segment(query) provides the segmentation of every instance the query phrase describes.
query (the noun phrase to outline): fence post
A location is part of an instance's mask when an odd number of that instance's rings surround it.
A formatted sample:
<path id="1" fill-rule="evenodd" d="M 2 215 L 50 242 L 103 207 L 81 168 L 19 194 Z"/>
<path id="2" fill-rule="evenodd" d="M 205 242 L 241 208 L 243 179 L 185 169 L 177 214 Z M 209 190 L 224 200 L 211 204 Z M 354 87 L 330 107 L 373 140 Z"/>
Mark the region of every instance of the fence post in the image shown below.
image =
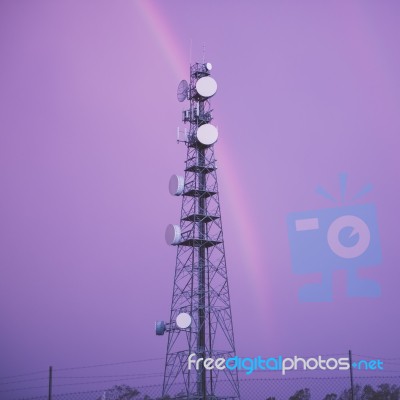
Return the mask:
<path id="1" fill-rule="evenodd" d="M 351 390 L 351 400 L 354 400 L 354 390 L 353 373 L 352 357 L 352 353 L 350 349 L 349 351 L 349 355 L 350 371 Z"/>
<path id="2" fill-rule="evenodd" d="M 50 366 L 49 369 L 49 387 L 48 396 L 48 400 L 52 400 L 52 366 Z"/>

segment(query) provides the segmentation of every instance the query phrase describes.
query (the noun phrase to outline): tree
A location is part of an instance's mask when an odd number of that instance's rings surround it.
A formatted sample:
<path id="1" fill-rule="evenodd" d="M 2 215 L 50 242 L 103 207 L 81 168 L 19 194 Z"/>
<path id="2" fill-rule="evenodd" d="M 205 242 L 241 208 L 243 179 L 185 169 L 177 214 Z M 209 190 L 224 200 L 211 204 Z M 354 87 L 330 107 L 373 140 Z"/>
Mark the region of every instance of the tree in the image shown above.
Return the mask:
<path id="1" fill-rule="evenodd" d="M 361 400 L 372 400 L 376 398 L 376 392 L 371 385 L 365 385 L 362 392 L 361 396 Z"/>
<path id="2" fill-rule="evenodd" d="M 353 399 L 352 395 L 351 388 L 343 391 L 338 399 L 339 400 L 351 400 Z M 355 385 L 353 390 L 354 390 L 353 396 L 354 394 L 354 400 L 356 400 L 360 399 L 361 395 L 361 386 L 359 385 Z"/>
<path id="3" fill-rule="evenodd" d="M 372 387 L 372 385 L 365 385 L 363 388 L 359 385 L 355 385 L 354 390 L 354 400 L 400 400 L 400 386 L 387 384 L 382 384 L 378 386 L 377 390 Z M 342 392 L 337 400 L 352 400 L 351 389 L 347 389 Z"/>
<path id="4" fill-rule="evenodd" d="M 102 400 L 106 400 L 110 399 L 115 400 L 131 400 L 138 396 L 141 393 L 135 388 L 133 388 L 127 385 L 115 385 L 110 389 L 105 392 L 104 392 L 102 397 L 99 398 Z"/>
<path id="5" fill-rule="evenodd" d="M 376 397 L 372 400 L 399 400 L 400 398 L 400 386 L 387 384 L 382 384 L 378 386 L 378 390 L 376 393 Z"/>
<path id="6" fill-rule="evenodd" d="M 338 396 L 338 395 L 334 393 L 329 393 L 331 394 L 327 394 L 323 399 L 324 400 L 337 400 Z"/>
<path id="7" fill-rule="evenodd" d="M 310 394 L 310 390 L 307 388 L 299 390 L 294 394 L 294 395 L 289 398 L 289 400 L 310 400 L 311 396 Z"/>

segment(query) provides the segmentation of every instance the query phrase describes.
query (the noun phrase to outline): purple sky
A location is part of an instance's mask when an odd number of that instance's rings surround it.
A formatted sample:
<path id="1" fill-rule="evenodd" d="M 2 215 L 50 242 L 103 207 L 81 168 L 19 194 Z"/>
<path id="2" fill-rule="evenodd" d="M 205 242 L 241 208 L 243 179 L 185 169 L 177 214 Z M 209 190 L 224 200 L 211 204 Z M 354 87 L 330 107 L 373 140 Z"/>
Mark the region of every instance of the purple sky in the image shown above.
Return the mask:
<path id="1" fill-rule="evenodd" d="M 168 319 L 176 252 L 164 243 L 165 225 L 178 222 L 181 200 L 168 195 L 169 175 L 182 172 L 186 148 L 175 143 L 176 128 L 180 123 L 182 105 L 176 101 L 176 86 L 183 77 L 177 74 L 189 61 L 189 43 L 192 38 L 192 60 L 201 62 L 203 42 L 220 89 L 212 103 L 221 138 L 216 146 L 224 228 L 237 349 L 241 355 L 316 354 L 345 353 L 350 347 L 356 354 L 399 356 L 399 255 L 397 242 L 399 218 L 400 49 L 400 4 L 395 1 L 281 2 L 203 1 L 201 6 L 185 1 L 151 2 L 149 7 L 136 1 L 2 1 L 0 5 L 0 286 L 0 377 L 44 369 L 51 365 L 61 367 L 164 357 L 167 339 L 154 336 L 154 319 Z M 372 183 L 374 190 L 356 203 L 373 202 L 377 207 L 383 263 L 361 273 L 380 282 L 383 296 L 376 299 L 353 299 L 346 296 L 346 276 L 344 270 L 334 274 L 334 301 L 330 303 L 300 303 L 296 294 L 301 285 L 319 278 L 292 274 L 286 223 L 287 213 L 331 207 L 332 203 L 314 193 L 319 184 L 339 197 L 338 173 L 349 173 L 349 195 L 354 195 L 365 183 Z"/>

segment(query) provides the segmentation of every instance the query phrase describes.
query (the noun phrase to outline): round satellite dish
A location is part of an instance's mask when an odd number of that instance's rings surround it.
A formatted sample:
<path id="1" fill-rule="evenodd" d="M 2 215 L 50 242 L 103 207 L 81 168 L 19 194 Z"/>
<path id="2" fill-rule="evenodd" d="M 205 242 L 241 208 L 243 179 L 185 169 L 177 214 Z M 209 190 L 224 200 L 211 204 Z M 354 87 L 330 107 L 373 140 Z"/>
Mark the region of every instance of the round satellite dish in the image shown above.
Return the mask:
<path id="1" fill-rule="evenodd" d="M 218 137 L 218 131 L 216 127 L 214 125 L 210 124 L 204 124 L 198 128 L 196 136 L 197 136 L 197 140 L 202 144 L 208 146 L 213 144 L 217 141 Z"/>
<path id="2" fill-rule="evenodd" d="M 191 316 L 187 313 L 181 313 L 177 316 L 176 321 L 176 325 L 181 329 L 185 329 L 189 327 L 191 325 L 192 321 Z"/>
<path id="3" fill-rule="evenodd" d="M 175 245 L 179 243 L 181 239 L 181 230 L 179 226 L 177 225 L 170 224 L 169 226 L 168 224 L 165 234 L 165 239 L 168 245 Z"/>
<path id="4" fill-rule="evenodd" d="M 209 72 L 212 68 L 212 64 L 208 62 L 207 64 L 206 62 L 206 68 Z"/>
<path id="5" fill-rule="evenodd" d="M 176 175 L 172 175 L 169 181 L 169 190 L 170 194 L 175 196 L 179 196 L 183 193 L 184 187 L 184 178 L 181 176 Z"/>
<path id="6" fill-rule="evenodd" d="M 164 335 L 164 334 L 166 330 L 166 326 L 164 321 L 156 321 L 155 323 L 155 327 L 156 335 Z"/>
<path id="7" fill-rule="evenodd" d="M 196 90 L 199 95 L 206 98 L 212 97 L 216 92 L 217 90 L 217 84 L 215 80 L 211 77 L 210 76 L 206 76 L 199 79 L 196 83 Z"/>
<path id="8" fill-rule="evenodd" d="M 183 102 L 187 97 L 188 92 L 189 88 L 188 82 L 186 80 L 182 80 L 179 84 L 178 86 L 177 93 L 177 97 L 179 102 Z"/>

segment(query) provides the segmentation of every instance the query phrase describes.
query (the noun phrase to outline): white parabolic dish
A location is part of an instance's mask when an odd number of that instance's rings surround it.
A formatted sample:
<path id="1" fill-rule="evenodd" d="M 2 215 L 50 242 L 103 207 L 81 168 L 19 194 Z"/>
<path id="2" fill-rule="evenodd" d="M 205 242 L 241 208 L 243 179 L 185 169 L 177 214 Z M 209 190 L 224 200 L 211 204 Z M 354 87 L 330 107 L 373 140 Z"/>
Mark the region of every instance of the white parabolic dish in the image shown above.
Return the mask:
<path id="1" fill-rule="evenodd" d="M 183 193 L 184 187 L 184 178 L 181 176 L 176 175 L 172 175 L 169 182 L 169 190 L 170 194 L 175 196 L 179 196 Z"/>
<path id="2" fill-rule="evenodd" d="M 190 315 L 187 313 L 181 313 L 177 316 L 176 321 L 176 323 L 179 328 L 184 329 L 188 328 L 191 324 L 192 320 Z"/>
<path id="3" fill-rule="evenodd" d="M 199 79 L 196 83 L 196 90 L 199 95 L 206 98 L 212 97 L 216 92 L 217 90 L 217 84 L 215 80 L 211 77 L 210 76 L 206 76 Z"/>
<path id="4" fill-rule="evenodd" d="M 169 224 L 166 229 L 165 236 L 166 241 L 168 245 L 175 245 L 179 243 L 181 239 L 181 230 L 179 226 L 177 225 Z"/>
<path id="5" fill-rule="evenodd" d="M 218 131 L 216 127 L 214 125 L 210 124 L 204 124 L 198 128 L 196 136 L 197 136 L 197 140 L 202 144 L 208 146 L 213 144 L 217 141 L 218 137 Z"/>

